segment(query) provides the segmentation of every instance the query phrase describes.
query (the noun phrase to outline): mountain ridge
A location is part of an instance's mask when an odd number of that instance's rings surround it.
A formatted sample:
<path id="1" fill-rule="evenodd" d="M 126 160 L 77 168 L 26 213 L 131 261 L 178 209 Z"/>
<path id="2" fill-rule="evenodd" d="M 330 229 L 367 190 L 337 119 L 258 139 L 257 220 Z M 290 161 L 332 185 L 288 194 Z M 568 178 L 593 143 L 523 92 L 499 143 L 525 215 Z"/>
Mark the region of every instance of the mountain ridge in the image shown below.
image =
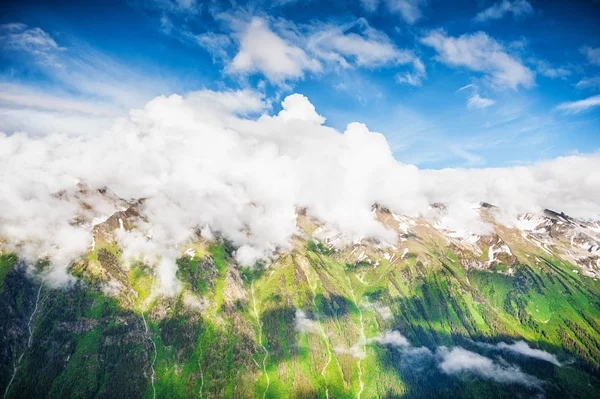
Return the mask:
<path id="1" fill-rule="evenodd" d="M 178 292 L 172 296 L 162 289 L 156 269 L 142 259 L 126 259 L 119 243 L 118 232 L 132 229 L 143 219 L 143 203 L 135 202 L 90 228 L 95 238 L 86 256 L 69 267 L 73 282 L 56 289 L 44 277 L 45 262 L 27 265 L 14 255 L 2 254 L 2 288 L 0 307 L 6 310 L 0 323 L 2 359 L 0 385 L 7 397 L 118 397 L 398 397 L 434 397 L 442 395 L 489 397 L 591 397 L 599 393 L 600 337 L 600 301 L 598 277 L 598 223 L 567 218 L 553 211 L 520 216 L 521 228 L 503 225 L 494 219 L 494 207 L 480 205 L 480 218 L 493 227 L 484 234 L 449 229 L 444 220 L 444 210 L 426 219 L 398 215 L 381 207 L 373 207 L 374 217 L 398 237 L 392 245 L 367 238 L 352 241 L 300 210 L 296 213 L 299 233 L 292 237 L 292 245 L 270 261 L 245 268 L 235 260 L 235 247 L 225 239 L 208 240 L 200 236 L 178 250 L 177 270 Z"/>

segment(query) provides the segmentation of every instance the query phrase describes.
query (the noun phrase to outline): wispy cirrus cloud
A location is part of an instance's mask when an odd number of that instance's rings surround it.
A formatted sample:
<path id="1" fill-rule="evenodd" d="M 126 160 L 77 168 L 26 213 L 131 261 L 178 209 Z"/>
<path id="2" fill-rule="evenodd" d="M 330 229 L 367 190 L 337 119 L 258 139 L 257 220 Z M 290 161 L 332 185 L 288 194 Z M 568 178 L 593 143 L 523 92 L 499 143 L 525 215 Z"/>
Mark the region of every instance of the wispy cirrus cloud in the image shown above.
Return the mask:
<path id="1" fill-rule="evenodd" d="M 207 50 L 211 55 L 213 59 L 213 62 L 222 61 L 226 61 L 229 57 L 228 53 L 233 43 L 231 39 L 228 35 L 211 32 L 207 32 L 199 35 L 194 35 L 190 33 L 186 33 L 186 35 L 192 38 L 199 45 Z"/>
<path id="2" fill-rule="evenodd" d="M 470 109 L 481 109 L 489 107 L 495 104 L 496 102 L 495 100 L 487 98 L 481 97 L 478 93 L 474 93 L 468 98 L 467 103 L 467 108 Z"/>
<path id="3" fill-rule="evenodd" d="M 564 102 L 560 104 L 555 107 L 556 110 L 563 111 L 569 113 L 576 114 L 600 106 L 600 95 L 596 95 L 580 100 L 568 102 Z"/>
<path id="4" fill-rule="evenodd" d="M 509 14 L 512 14 L 515 18 L 533 13 L 533 6 L 526 0 L 517 0 L 511 1 L 507 0 L 503 0 L 495 4 L 477 14 L 474 20 L 477 22 L 481 22 L 500 19 Z"/>
<path id="5" fill-rule="evenodd" d="M 489 98 L 481 97 L 478 91 L 479 87 L 476 83 L 471 83 L 460 88 L 455 92 L 459 92 L 467 90 L 471 92 L 471 93 L 467 100 L 467 109 L 480 109 L 489 107 L 495 104 L 497 102 L 494 100 Z"/>
<path id="6" fill-rule="evenodd" d="M 105 53 L 96 50 L 81 42 L 65 46 L 39 27 L 30 28 L 20 22 L 3 25 L 0 29 L 2 50 L 9 50 L 33 58 L 34 62 L 29 67 L 35 69 L 44 79 L 43 86 L 7 75 L 0 78 L 0 131 L 12 132 L 26 129 L 31 134 L 53 133 L 76 134 L 96 133 L 108 127 L 116 117 L 126 114 L 128 109 L 142 106 L 151 98 L 164 93 L 168 94 L 173 91 L 176 85 L 174 81 L 150 74 L 143 69 L 129 66 Z"/>
<path id="7" fill-rule="evenodd" d="M 422 17 L 423 9 L 427 4 L 429 0 L 382 0 L 384 1 L 376 0 L 361 0 L 361 4 L 364 9 L 369 12 L 375 12 L 381 6 L 385 8 L 389 12 L 400 15 L 407 24 L 414 24 Z"/>
<path id="8" fill-rule="evenodd" d="M 195 41 L 210 52 L 214 60 L 225 63 L 224 71 L 244 76 L 258 74 L 265 76 L 270 83 L 277 85 L 284 85 L 291 81 L 301 79 L 308 75 L 315 75 L 352 68 L 393 68 L 411 64 L 414 72 L 404 74 L 405 83 L 417 85 L 426 77 L 424 64 L 409 50 L 400 48 L 384 33 L 370 26 L 363 17 L 345 24 L 326 23 L 318 21 L 298 25 L 291 21 L 266 17 L 253 17 L 248 20 L 242 15 L 221 15 L 221 20 L 225 22 L 221 31 L 195 35 L 190 32 L 184 32 L 185 36 Z"/>
<path id="9" fill-rule="evenodd" d="M 193 15 L 198 13 L 201 8 L 201 3 L 196 0 L 133 0 L 132 3 L 145 8 L 157 10 L 166 14 L 188 14 Z"/>
<path id="10" fill-rule="evenodd" d="M 600 65 L 600 47 L 596 47 L 596 48 L 588 46 L 583 46 L 580 50 L 582 54 L 586 57 L 589 63 L 596 65 Z"/>
<path id="11" fill-rule="evenodd" d="M 456 37 L 449 36 L 442 30 L 436 30 L 421 38 L 422 43 L 433 48 L 437 51 L 437 60 L 450 66 L 457 67 L 463 67 L 484 74 L 494 85 L 514 89 L 519 86 L 530 87 L 534 84 L 535 74 L 515 56 L 509 54 L 503 45 L 482 31 L 471 34 L 466 34 Z"/>
<path id="12" fill-rule="evenodd" d="M 30 28 L 26 25 L 22 23 L 9 23 L 0 25 L 0 47 L 5 51 L 17 51 L 27 53 L 33 55 L 41 63 L 56 66 L 60 65 L 57 60 L 56 53 L 65 49 L 58 45 L 52 36 L 38 27 Z"/>
<path id="13" fill-rule="evenodd" d="M 413 72 L 406 72 L 400 73 L 396 75 L 396 80 L 398 83 L 405 84 L 412 86 L 422 86 L 422 81 L 427 75 L 424 64 L 418 57 L 413 60 Z"/>
<path id="14" fill-rule="evenodd" d="M 584 78 L 578 81 L 575 87 L 579 89 L 583 89 L 600 87 L 600 75 L 588 78 Z"/>
<path id="15" fill-rule="evenodd" d="M 545 77 L 552 79 L 565 79 L 572 75 L 572 71 L 568 67 L 562 66 L 552 66 L 549 62 L 542 60 L 533 60 L 534 66 L 535 64 L 536 72 Z"/>
<path id="16" fill-rule="evenodd" d="M 367 68 L 389 65 L 407 64 L 413 60 L 414 56 L 411 51 L 400 49 L 394 44 L 386 34 L 371 27 L 364 18 L 360 18 L 354 22 L 341 25 L 316 23 L 308 28 L 306 40 L 308 50 L 325 60 L 332 61 L 346 67 L 353 65 Z M 357 28 L 359 33 L 351 31 Z"/>

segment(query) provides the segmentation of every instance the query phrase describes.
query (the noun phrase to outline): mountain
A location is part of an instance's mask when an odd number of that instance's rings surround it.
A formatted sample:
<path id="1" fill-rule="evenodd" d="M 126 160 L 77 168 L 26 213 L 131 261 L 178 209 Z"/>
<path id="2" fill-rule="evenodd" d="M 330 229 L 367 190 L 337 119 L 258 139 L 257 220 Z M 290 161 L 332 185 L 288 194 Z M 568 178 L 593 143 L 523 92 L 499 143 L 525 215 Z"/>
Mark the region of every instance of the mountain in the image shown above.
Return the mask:
<path id="1" fill-rule="evenodd" d="M 248 398 L 317 398 L 536 397 L 585 398 L 600 397 L 600 222 L 578 220 L 552 210 L 521 215 L 516 223 L 502 223 L 495 206 L 485 203 L 476 207 L 487 228 L 478 232 L 448 227 L 444 204 L 433 204 L 431 216 L 414 218 L 395 214 L 380 206 L 373 206 L 373 217 L 396 234 L 396 242 L 388 244 L 367 237 L 353 241 L 297 209 L 297 232 L 288 248 L 280 249 L 272 261 L 260 262 L 250 269 L 235 262 L 235 247 L 225 238 L 205 239 L 201 235 L 178 250 L 176 295 L 165 294 L 157 281 L 156 270 L 141 259 L 127 260 L 117 238 L 118 231 L 133 230 L 144 220 L 143 202 L 115 199 L 124 209 L 102 220 L 77 220 L 89 226 L 95 239 L 87 254 L 70 265 L 71 282 L 59 285 L 47 278 L 48 262 L 42 259 L 33 264 L 5 251 L 0 258 L 0 390 L 6 398 L 140 398 Z"/>

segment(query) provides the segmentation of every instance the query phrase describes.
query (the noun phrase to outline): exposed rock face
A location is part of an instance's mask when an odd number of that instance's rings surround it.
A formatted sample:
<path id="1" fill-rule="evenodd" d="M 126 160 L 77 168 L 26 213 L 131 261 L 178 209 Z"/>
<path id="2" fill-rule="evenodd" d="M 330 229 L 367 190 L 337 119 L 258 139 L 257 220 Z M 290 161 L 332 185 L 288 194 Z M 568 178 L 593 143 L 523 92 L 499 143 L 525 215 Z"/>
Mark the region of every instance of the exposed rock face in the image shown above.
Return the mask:
<path id="1" fill-rule="evenodd" d="M 228 268 L 225 283 L 226 281 L 225 297 L 225 303 L 231 305 L 238 301 L 242 302 L 247 303 L 249 297 L 247 292 L 241 279 L 239 271 L 235 268 Z"/>
<path id="2" fill-rule="evenodd" d="M 142 207 L 130 204 L 93 228 L 96 240 L 87 257 L 72 267 L 77 282 L 63 289 L 45 288 L 37 302 L 39 282 L 2 256 L 0 303 L 0 391 L 9 387 L 7 397 L 152 397 L 156 390 L 156 397 L 332 397 L 463 397 L 519 397 L 564 397 L 566 392 L 582 392 L 583 397 L 598 397 L 600 372 L 600 286 L 597 280 L 600 224 L 575 220 L 555 212 L 523 215 L 514 227 L 495 220 L 496 207 L 484 203 L 478 208 L 488 229 L 478 233 L 454 230 L 435 219 L 398 215 L 376 205 L 373 216 L 396 234 L 394 243 L 364 238 L 351 240 L 302 212 L 298 212 L 299 231 L 290 250 L 281 251 L 271 264 L 248 269 L 236 264 L 231 243 L 193 240 L 183 246 L 176 267 L 181 290 L 171 296 L 162 293 L 155 265 L 123 260 L 116 231 L 132 229 L 144 218 Z M 460 347 L 488 359 L 500 373 L 517 370 L 543 384 L 504 384 L 475 373 L 456 376 L 442 373 L 439 362 L 446 350 Z M 528 339 L 526 354 L 500 349 Z M 573 378 L 558 378 L 566 369 L 557 364 L 568 361 Z M 444 204 L 432 208 L 443 216 Z"/>

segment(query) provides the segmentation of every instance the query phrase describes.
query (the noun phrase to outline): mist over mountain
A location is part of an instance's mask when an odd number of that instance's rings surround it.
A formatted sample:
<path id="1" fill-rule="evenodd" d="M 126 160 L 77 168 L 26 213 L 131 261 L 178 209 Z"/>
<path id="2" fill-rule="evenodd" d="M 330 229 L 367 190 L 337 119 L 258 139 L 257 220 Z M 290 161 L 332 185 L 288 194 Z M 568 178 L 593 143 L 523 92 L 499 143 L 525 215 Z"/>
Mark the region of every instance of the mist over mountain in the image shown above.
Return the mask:
<path id="1" fill-rule="evenodd" d="M 555 208 L 581 218 L 599 219 L 600 178 L 589 172 L 600 167 L 599 155 L 571 156 L 524 167 L 491 169 L 424 171 L 395 160 L 384 136 L 355 121 L 342 133 L 323 125 L 325 120 L 305 96 L 294 94 L 283 99 L 280 113 L 268 115 L 266 99 L 251 91 L 200 92 L 153 99 L 143 109 L 134 110 L 103 133 L 87 137 L 59 135 L 36 137 L 21 133 L 2 136 L 2 173 L 4 182 L 1 208 L 11 212 L 2 212 L 0 230 L 8 249 L 31 261 L 46 256 L 51 263 L 51 280 L 68 281 L 67 268 L 92 245 L 94 226 L 137 200 L 144 219 L 133 231 L 124 230 L 117 238 L 128 259 L 142 256 L 159 272 L 159 279 L 169 293 L 176 294 L 176 260 L 181 251 L 176 250 L 199 233 L 208 240 L 218 234 L 236 245 L 235 258 L 243 265 L 252 266 L 255 262 L 272 258 L 278 250 L 289 250 L 291 237 L 298 232 L 295 213 L 299 208 L 346 236 L 348 241 L 369 237 L 393 245 L 396 235 L 376 221 L 371 211 L 375 204 L 407 216 L 434 216 L 429 204 L 444 202 L 446 211 L 442 221 L 450 229 L 482 233 L 491 228 L 479 219 L 475 205 L 485 201 L 498 206 L 498 219 L 512 225 L 519 214 Z"/>

